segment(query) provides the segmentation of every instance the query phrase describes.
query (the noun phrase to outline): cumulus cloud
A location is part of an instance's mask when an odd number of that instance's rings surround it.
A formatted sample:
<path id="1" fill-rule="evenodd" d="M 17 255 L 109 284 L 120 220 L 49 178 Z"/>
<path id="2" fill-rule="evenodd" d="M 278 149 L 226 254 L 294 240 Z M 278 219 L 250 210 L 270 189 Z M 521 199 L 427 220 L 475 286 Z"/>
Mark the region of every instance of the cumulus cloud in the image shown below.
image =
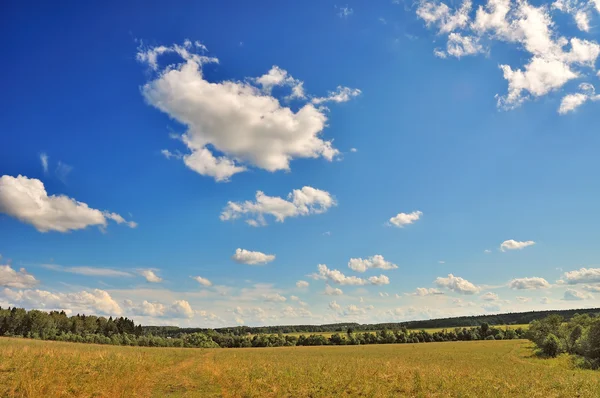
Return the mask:
<path id="1" fill-rule="evenodd" d="M 98 313 L 107 315 L 118 316 L 122 315 L 122 310 L 118 303 L 105 290 L 96 289 L 89 291 L 83 291 L 72 293 L 53 293 L 48 291 L 28 289 L 22 290 L 12 290 L 7 288 L 3 290 L 2 295 L 14 305 L 18 305 L 33 309 L 66 309 L 81 313 L 92 314 Z"/>
<path id="2" fill-rule="evenodd" d="M 343 285 L 351 285 L 360 286 L 369 284 L 376 285 L 380 285 L 389 284 L 389 278 L 384 275 L 375 276 L 365 279 L 354 276 L 347 276 L 337 269 L 331 270 L 324 264 L 318 264 L 318 273 L 314 273 L 308 276 L 314 279 L 319 280 L 326 280 L 333 283 Z"/>
<path id="3" fill-rule="evenodd" d="M 563 277 L 567 284 L 589 283 L 600 283 L 600 268 L 580 268 L 582 269 L 566 272 L 565 272 Z"/>
<path id="4" fill-rule="evenodd" d="M 389 219 L 389 223 L 394 226 L 401 228 L 407 225 L 412 224 L 416 221 L 419 220 L 423 213 L 420 211 L 415 211 L 410 213 L 399 213 L 395 216 Z"/>
<path id="5" fill-rule="evenodd" d="M 175 300 L 169 309 L 169 315 L 173 317 L 188 318 L 192 318 L 194 315 L 194 311 L 186 300 Z"/>
<path id="6" fill-rule="evenodd" d="M 326 285 L 324 292 L 325 295 L 334 296 L 336 296 L 343 295 L 343 291 L 341 289 L 332 287 L 330 285 Z"/>
<path id="7" fill-rule="evenodd" d="M 134 276 L 132 273 L 124 271 L 107 268 L 103 268 L 84 266 L 79 266 L 67 267 L 55 264 L 42 264 L 42 267 L 55 271 L 83 275 L 88 276 L 111 277 L 130 277 Z"/>
<path id="8" fill-rule="evenodd" d="M 439 287 L 448 289 L 460 294 L 471 295 L 479 292 L 481 289 L 470 282 L 460 277 L 457 277 L 449 273 L 447 277 L 438 277 L 435 282 Z"/>
<path id="9" fill-rule="evenodd" d="M 519 302 L 524 303 L 530 302 L 531 300 L 532 299 L 528 297 L 518 296 L 516 298 Z"/>
<path id="10" fill-rule="evenodd" d="M 413 296 L 420 296 L 439 295 L 443 295 L 444 293 L 439 290 L 435 288 L 423 288 L 419 287 L 415 289 L 415 292 L 410 293 L 406 293 L 406 295 Z"/>
<path id="11" fill-rule="evenodd" d="M 589 101 L 600 101 L 600 94 L 597 95 L 595 92 L 595 87 L 591 84 L 587 83 L 583 83 L 579 85 L 580 93 L 569 94 L 563 97 L 558 112 L 560 114 L 564 114 L 575 111 L 579 107 L 585 103 Z"/>
<path id="12" fill-rule="evenodd" d="M 544 278 L 538 277 L 528 277 L 524 278 L 517 278 L 510 281 L 508 285 L 511 289 L 523 290 L 527 290 L 542 289 L 548 288 L 551 286 Z"/>
<path id="13" fill-rule="evenodd" d="M 580 292 L 576 290 L 572 289 L 567 289 L 564 293 L 563 300 L 572 301 L 577 301 L 584 300 L 589 298 L 593 298 L 592 294 Z"/>
<path id="14" fill-rule="evenodd" d="M 192 279 L 196 280 L 199 284 L 203 286 L 208 287 L 212 286 L 212 282 L 209 280 L 200 276 L 194 276 L 196 277 L 192 277 Z"/>
<path id="15" fill-rule="evenodd" d="M 14 177 L 6 175 L 0 177 L 0 212 L 32 225 L 40 232 L 56 231 L 61 232 L 68 232 L 74 230 L 83 229 L 89 226 L 97 226 L 101 228 L 105 228 L 109 219 L 119 223 L 126 222 L 118 214 L 91 208 L 85 203 L 76 200 L 63 195 L 48 195 L 43 184 L 40 180 L 22 176 Z M 134 223 L 126 224 L 132 228 L 138 225 Z"/>
<path id="16" fill-rule="evenodd" d="M 349 87 L 338 86 L 336 90 L 329 93 L 327 97 L 318 97 L 312 99 L 312 103 L 316 104 L 320 104 L 326 102 L 333 102 L 338 103 L 347 102 L 361 94 L 361 90 L 348 88 Z"/>
<path id="17" fill-rule="evenodd" d="M 294 78 L 281 68 L 274 66 L 265 75 L 240 81 L 208 81 L 203 70 L 205 65 L 219 62 L 217 58 L 205 56 L 206 47 L 187 41 L 179 45 L 140 48 L 137 55 L 139 61 L 147 64 L 158 74 L 142 87 L 142 94 L 148 103 L 186 126 L 187 130 L 181 137 L 189 152 L 183 155 L 183 161 L 190 169 L 219 181 L 228 181 L 234 174 L 246 171 L 251 165 L 271 172 L 290 169 L 290 161 L 301 158 L 323 158 L 331 162 L 340 152 L 329 142 L 320 137 L 327 124 L 327 108 L 317 106 L 307 99 L 302 82 Z M 286 87 L 291 91 L 286 99 L 306 100 L 296 111 L 284 105 L 270 92 L 276 86 Z M 180 57 L 182 62 L 160 68 L 158 60 L 164 53 Z"/>
<path id="18" fill-rule="evenodd" d="M 307 288 L 309 286 L 309 282 L 302 280 L 300 280 L 296 282 L 296 286 L 299 288 Z"/>
<path id="19" fill-rule="evenodd" d="M 8 287 L 22 289 L 26 288 L 30 288 L 36 286 L 39 282 L 34 276 L 30 274 L 23 267 L 18 271 L 14 270 L 10 265 L 0 265 L 0 287 Z"/>
<path id="20" fill-rule="evenodd" d="M 507 240 L 503 242 L 500 246 L 500 250 L 504 252 L 504 251 L 511 250 L 519 250 L 529 246 L 535 245 L 535 241 L 517 241 L 510 239 L 512 240 Z"/>
<path id="21" fill-rule="evenodd" d="M 145 279 L 146 277 L 147 282 L 156 283 L 162 282 L 162 278 L 161 278 L 154 272 L 155 271 L 150 269 L 146 269 L 144 270 L 140 270 L 139 272 Z"/>
<path id="22" fill-rule="evenodd" d="M 488 292 L 479 297 L 483 300 L 488 301 L 497 301 L 499 298 L 500 297 L 496 294 L 492 292 Z"/>
<path id="23" fill-rule="evenodd" d="M 235 253 L 232 257 L 233 260 L 239 263 L 251 265 L 262 265 L 266 264 L 275 260 L 275 255 L 267 254 L 261 253 L 263 252 L 245 250 L 245 249 L 238 248 Z"/>
<path id="24" fill-rule="evenodd" d="M 596 284 L 598 285 L 585 285 L 581 286 L 582 289 L 587 291 L 589 292 L 593 292 L 597 293 L 600 292 L 600 285 Z"/>
<path id="25" fill-rule="evenodd" d="M 398 267 L 397 265 L 385 260 L 382 255 L 375 255 L 365 259 L 359 258 L 351 258 L 348 263 L 348 267 L 353 270 L 357 272 L 364 272 L 370 269 L 374 269 L 374 268 L 386 270 L 397 269 Z"/>
<path id="26" fill-rule="evenodd" d="M 472 19 L 470 14 L 472 7 L 471 0 L 466 0 L 452 9 L 445 3 L 432 0 L 421 0 L 416 12 L 417 16 L 423 20 L 428 27 L 437 30 L 438 35 L 447 37 L 446 50 L 434 49 L 434 55 L 444 58 L 464 56 L 487 52 L 481 42 L 491 43 L 497 41 L 508 43 L 519 47 L 527 53 L 528 59 L 523 66 L 500 64 L 499 66 L 508 85 L 508 92 L 504 95 L 497 95 L 497 106 L 504 109 L 512 109 L 519 106 L 528 99 L 541 97 L 559 89 L 571 80 L 589 75 L 594 69 L 596 60 L 600 54 L 600 46 L 597 42 L 575 37 L 567 38 L 560 34 L 550 12 L 550 7 L 546 4 L 535 6 L 526 1 L 498 0 L 489 0 L 484 4 L 479 6 Z M 589 19 L 590 5 L 571 0 L 559 0 L 554 3 L 554 7 L 572 14 L 579 28 L 584 31 L 589 30 Z M 569 98 L 568 102 L 575 99 Z"/>
<path id="27" fill-rule="evenodd" d="M 256 191 L 256 201 L 234 202 L 230 201 L 221 213 L 220 218 L 223 221 L 234 220 L 244 216 L 248 224 L 255 227 L 268 225 L 264 216 L 268 215 L 273 216 L 277 222 L 284 222 L 285 218 L 292 217 L 305 216 L 313 214 L 320 214 L 325 212 L 330 208 L 337 205 L 336 201 L 328 192 L 307 186 L 299 190 L 295 190 L 287 196 L 287 200 L 280 197 L 269 196 L 260 191 Z"/>
<path id="28" fill-rule="evenodd" d="M 262 297 L 265 300 L 263 301 L 272 302 L 283 302 L 287 301 L 286 297 L 283 296 L 277 293 L 269 293 L 267 294 L 263 294 Z"/>
<path id="29" fill-rule="evenodd" d="M 340 305 L 334 300 L 335 301 L 331 301 L 328 306 L 330 309 L 336 312 L 340 312 L 342 308 L 341 305 Z"/>

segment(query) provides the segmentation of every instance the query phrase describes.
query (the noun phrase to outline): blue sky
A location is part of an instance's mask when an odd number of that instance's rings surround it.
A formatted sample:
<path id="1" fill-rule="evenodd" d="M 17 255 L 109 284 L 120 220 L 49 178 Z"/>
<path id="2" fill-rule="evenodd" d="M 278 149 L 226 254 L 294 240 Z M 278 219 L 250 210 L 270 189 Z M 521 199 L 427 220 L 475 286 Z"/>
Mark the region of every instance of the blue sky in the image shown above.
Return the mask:
<path id="1" fill-rule="evenodd" d="M 85 3 L 7 5 L 0 17 L 1 43 L 5 56 L 0 68 L 2 78 L 0 174 L 0 304 L 128 316 L 144 323 L 208 326 L 343 322 L 377 322 L 536 309 L 598 307 L 600 276 L 597 239 L 599 158 L 599 74 L 600 4 L 597 0 L 520 3 L 503 0 L 445 3 L 425 0 L 414 3 L 398 1 L 356 2 L 193 2 L 177 5 L 141 2 L 100 7 Z"/>

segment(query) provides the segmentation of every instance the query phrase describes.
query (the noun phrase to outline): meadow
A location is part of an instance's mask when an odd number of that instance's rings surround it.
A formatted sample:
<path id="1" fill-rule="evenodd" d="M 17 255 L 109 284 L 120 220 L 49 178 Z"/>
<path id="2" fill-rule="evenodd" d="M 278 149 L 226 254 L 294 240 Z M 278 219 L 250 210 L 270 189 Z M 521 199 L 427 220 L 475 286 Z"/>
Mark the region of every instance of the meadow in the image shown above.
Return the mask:
<path id="1" fill-rule="evenodd" d="M 153 348 L 81 344 L 0 337 L 0 397 L 320 397 L 343 396 L 384 397 L 443 397 L 447 396 L 474 397 L 598 397 L 600 389 L 600 372 L 575 368 L 567 355 L 545 360 L 536 356 L 531 341 L 515 340 L 348 346 L 215 349 Z"/>

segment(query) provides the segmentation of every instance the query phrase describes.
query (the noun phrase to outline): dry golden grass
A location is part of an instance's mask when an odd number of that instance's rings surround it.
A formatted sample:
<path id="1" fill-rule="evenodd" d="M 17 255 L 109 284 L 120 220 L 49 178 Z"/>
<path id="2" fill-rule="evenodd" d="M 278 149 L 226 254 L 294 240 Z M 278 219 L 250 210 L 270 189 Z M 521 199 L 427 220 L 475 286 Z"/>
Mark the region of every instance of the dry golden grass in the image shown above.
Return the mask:
<path id="1" fill-rule="evenodd" d="M 530 343 L 525 340 L 355 346 L 270 348 L 242 349 L 187 349 L 116 347 L 0 338 L 0 396 L 5 397 L 321 397 L 344 396 L 385 397 L 600 397 L 600 372 L 573 369 L 568 357 L 547 360 L 534 357 Z"/>

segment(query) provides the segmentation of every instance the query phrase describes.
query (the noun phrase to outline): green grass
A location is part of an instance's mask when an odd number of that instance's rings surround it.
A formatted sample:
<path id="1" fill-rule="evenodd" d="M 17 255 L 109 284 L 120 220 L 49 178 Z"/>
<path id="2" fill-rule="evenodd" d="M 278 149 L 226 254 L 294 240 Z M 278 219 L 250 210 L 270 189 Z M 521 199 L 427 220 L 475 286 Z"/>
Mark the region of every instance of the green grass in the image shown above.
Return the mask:
<path id="1" fill-rule="evenodd" d="M 532 344 L 524 340 L 384 345 L 234 349 L 190 349 L 119 347 L 0 338 L 0 397 L 330 397 L 334 396 L 395 397 L 598 397 L 600 393 L 600 372 L 573 368 L 569 358 L 541 359 L 533 355 Z"/>

